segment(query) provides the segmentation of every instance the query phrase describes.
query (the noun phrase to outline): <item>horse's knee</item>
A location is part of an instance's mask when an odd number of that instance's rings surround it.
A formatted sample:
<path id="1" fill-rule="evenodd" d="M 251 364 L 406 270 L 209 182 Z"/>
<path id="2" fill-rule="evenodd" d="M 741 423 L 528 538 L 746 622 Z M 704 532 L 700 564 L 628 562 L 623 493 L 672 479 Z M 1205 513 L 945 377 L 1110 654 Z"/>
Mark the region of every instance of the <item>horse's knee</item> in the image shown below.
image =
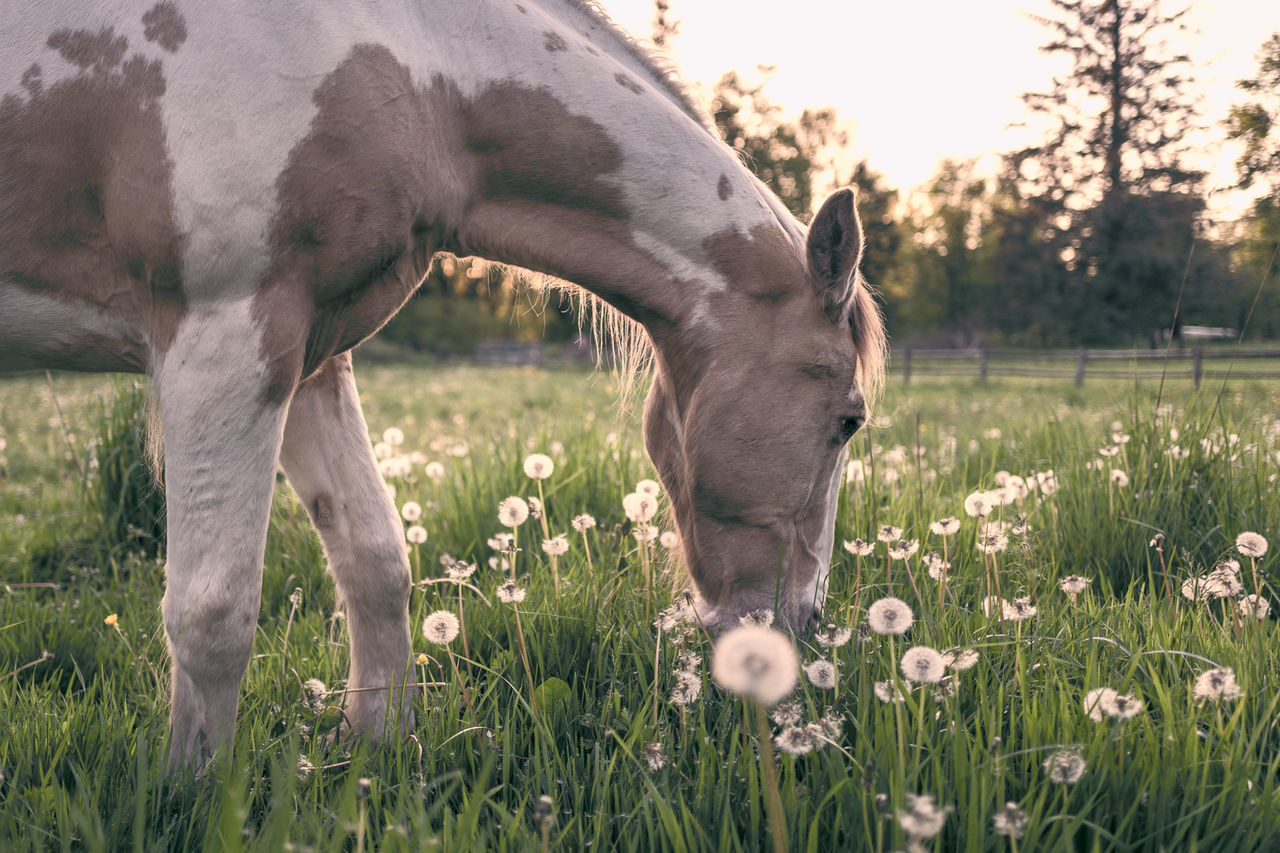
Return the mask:
<path id="1" fill-rule="evenodd" d="M 352 542 L 345 565 L 333 565 L 343 599 L 350 606 L 357 606 L 364 610 L 385 611 L 406 608 L 411 586 L 411 576 L 407 553 L 401 539 L 398 535 L 394 541 L 384 537 Z"/>
<path id="2" fill-rule="evenodd" d="M 197 685 L 234 678 L 237 684 L 250 657 L 255 630 L 260 593 L 258 589 L 231 584 L 202 587 L 197 584 L 187 584 L 185 589 L 168 588 L 161 604 L 165 630 L 174 662 Z"/>

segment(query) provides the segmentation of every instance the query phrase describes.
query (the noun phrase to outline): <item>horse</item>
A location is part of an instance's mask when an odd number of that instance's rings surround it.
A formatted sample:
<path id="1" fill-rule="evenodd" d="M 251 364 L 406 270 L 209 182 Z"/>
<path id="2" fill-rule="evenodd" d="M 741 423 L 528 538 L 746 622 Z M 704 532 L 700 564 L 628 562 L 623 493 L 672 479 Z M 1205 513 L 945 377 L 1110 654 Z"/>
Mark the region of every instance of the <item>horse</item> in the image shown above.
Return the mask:
<path id="1" fill-rule="evenodd" d="M 669 496 L 700 618 L 713 629 L 761 607 L 798 629 L 820 612 L 827 585 L 843 457 L 883 379 L 885 337 L 878 305 L 859 272 L 863 235 L 850 189 L 832 193 L 806 228 L 752 175 L 673 74 L 586 0 L 406 0 L 249 4 L 220 0 L 0 0 L 0 368 L 135 372 L 148 375 L 162 425 L 168 541 L 162 615 L 171 662 L 170 765 L 198 764 L 230 741 L 258 615 L 269 507 L 280 466 L 318 532 L 348 622 L 351 650 L 346 716 L 352 728 L 378 739 L 405 725 L 410 680 L 409 569 L 400 522 L 379 475 L 353 377 L 350 350 L 379 329 L 412 296 L 439 252 L 488 259 L 567 281 L 643 327 L 654 362 L 642 423 L 645 446 Z"/>

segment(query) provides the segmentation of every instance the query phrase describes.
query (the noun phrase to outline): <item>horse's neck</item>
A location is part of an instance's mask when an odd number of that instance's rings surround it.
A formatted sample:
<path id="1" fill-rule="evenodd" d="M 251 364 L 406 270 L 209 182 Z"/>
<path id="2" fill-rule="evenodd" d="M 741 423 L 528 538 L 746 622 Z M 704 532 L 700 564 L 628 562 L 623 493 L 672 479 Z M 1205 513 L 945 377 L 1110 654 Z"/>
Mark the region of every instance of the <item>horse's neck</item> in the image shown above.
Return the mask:
<path id="1" fill-rule="evenodd" d="M 452 33 L 451 44 L 468 46 L 448 72 L 462 93 L 466 156 L 476 175 L 476 190 L 456 228 L 459 249 L 555 275 L 590 289 L 642 321 L 663 315 L 698 315 L 707 295 L 733 286 L 716 251 L 733 234 L 744 240 L 763 229 L 794 240 L 797 226 L 723 144 L 695 119 L 650 67 L 633 55 L 613 32 L 563 0 L 539 0 L 517 4 L 484 4 L 466 9 L 471 40 Z"/>

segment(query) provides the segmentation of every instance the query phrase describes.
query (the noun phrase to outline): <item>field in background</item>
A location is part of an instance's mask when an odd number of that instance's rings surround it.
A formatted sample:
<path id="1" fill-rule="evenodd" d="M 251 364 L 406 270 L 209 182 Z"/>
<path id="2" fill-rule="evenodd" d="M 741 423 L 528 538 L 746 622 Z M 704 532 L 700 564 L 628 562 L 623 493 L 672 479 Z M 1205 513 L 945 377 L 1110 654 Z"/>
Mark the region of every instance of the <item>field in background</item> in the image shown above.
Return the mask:
<path id="1" fill-rule="evenodd" d="M 235 756 L 205 778 L 163 782 L 165 648 L 160 624 L 161 570 L 146 520 L 108 519 L 93 484 L 125 456 L 108 456 L 128 424 L 105 427 L 127 382 L 55 376 L 65 430 L 44 376 L 0 380 L 0 691 L 0 846 L 9 849 L 184 849 L 382 849 L 761 849 L 768 843 L 756 733 L 741 703 L 707 676 L 712 647 L 699 633 L 659 632 L 651 622 L 672 593 L 646 601 L 641 555 L 662 561 L 662 545 L 637 542 L 620 502 L 651 471 L 641 449 L 637 412 L 618 417 L 609 376 L 578 371 L 381 365 L 358 369 L 373 441 L 393 426 L 405 434 L 386 467 L 398 504 L 419 503 L 428 541 L 411 547 L 414 626 L 434 610 L 464 611 L 467 646 L 452 644 L 468 693 L 442 649 L 415 635 L 425 689 L 417 702 L 413 738 L 386 749 L 332 742 L 347 659 L 343 627 L 308 520 L 281 479 L 273 512 L 255 654 L 244 683 Z M 824 689 L 804 678 L 794 697 L 802 722 L 841 721 L 810 753 L 777 757 L 788 844 L 798 850 L 902 848 L 908 795 L 930 794 L 951 811 L 927 850 L 1010 850 L 992 820 L 1011 801 L 1027 812 L 1019 849 L 1266 850 L 1280 817 L 1276 620 L 1241 618 L 1235 596 L 1207 602 L 1180 595 L 1226 557 L 1242 561 L 1240 594 L 1269 591 L 1280 538 L 1280 387 L 1234 378 L 1219 402 L 1217 382 L 1167 384 L 1157 417 L 1154 382 L 1005 379 L 989 383 L 916 374 L 907 388 L 893 378 L 874 427 L 855 439 L 837 543 L 895 525 L 921 548 L 904 562 L 889 559 L 885 542 L 861 561 L 837 544 L 827 619 L 856 629 L 849 644 L 828 650 L 809 636 L 795 638 L 803 662 L 833 660 L 838 682 Z M 533 679 L 519 655 L 515 611 L 493 594 L 504 575 L 489 565 L 501 498 L 538 493 L 521 464 L 530 452 L 549 453 L 557 468 L 544 484 L 549 532 L 569 534 L 558 597 L 537 520 L 521 527 L 517 571 L 529 594 L 519 608 Z M 984 556 L 961 502 L 973 490 L 994 488 L 999 471 L 1054 481 L 1001 510 L 1003 521 L 1026 524 L 1002 552 Z M 946 688 L 905 690 L 903 702 L 889 702 L 903 650 L 915 645 L 976 650 L 975 666 L 949 675 Z M 894 642 L 863 629 L 866 605 L 892 594 L 912 607 L 915 624 Z M 1142 702 L 1130 718 L 1089 718 L 1086 691 L 1107 686 Z M 1231 666 L 1243 697 L 1198 703 L 1191 694 L 1197 675 Z M 1026 619 L 987 617 L 981 607 L 993 569 L 1005 600 L 1028 598 Z M 1238 533 L 1255 530 L 1276 544 L 1256 565 L 1232 550 Z M 1073 785 L 1052 781 L 1052 758 L 1065 749 L 1079 755 L 1086 769 Z M 445 582 L 444 558 L 478 563 L 472 589 Z M 944 550 L 953 567 L 942 585 L 928 575 L 924 555 Z M 700 694 L 684 705 L 671 701 L 682 671 L 694 673 Z M 961 532 L 943 540 L 928 529 L 946 515 L 961 518 Z M 1076 601 L 1058 587 L 1067 574 L 1091 579 Z M 585 537 L 569 526 L 583 512 L 600 521 Z"/>

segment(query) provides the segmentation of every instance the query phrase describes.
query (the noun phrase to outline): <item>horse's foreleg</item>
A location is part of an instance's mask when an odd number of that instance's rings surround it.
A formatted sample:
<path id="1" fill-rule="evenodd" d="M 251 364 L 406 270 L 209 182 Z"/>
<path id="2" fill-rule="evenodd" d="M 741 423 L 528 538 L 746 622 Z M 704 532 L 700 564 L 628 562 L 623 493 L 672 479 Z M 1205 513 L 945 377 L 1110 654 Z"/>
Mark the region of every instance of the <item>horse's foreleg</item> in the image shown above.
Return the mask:
<path id="1" fill-rule="evenodd" d="M 321 371 L 300 386 L 290 407 L 281 454 L 281 464 L 319 533 L 345 610 L 351 645 L 351 665 L 347 703 L 349 719 L 354 727 L 378 739 L 388 729 L 387 711 L 401 727 L 411 725 L 408 707 L 410 695 L 402 686 L 412 679 L 407 603 L 411 580 L 401 521 L 386 490 L 374 456 L 358 398 L 349 355 L 331 357 Z"/>
<path id="2" fill-rule="evenodd" d="M 249 660 L 259 612 L 262 564 L 273 485 L 288 394 L 268 393 L 266 373 L 256 346 L 244 344 L 253 324 L 246 306 L 231 306 L 211 316 L 187 318 L 155 375 L 165 439 L 165 478 L 168 527 L 168 560 L 163 615 L 172 662 L 170 767 L 201 761 L 232 740 L 240 682 Z"/>

